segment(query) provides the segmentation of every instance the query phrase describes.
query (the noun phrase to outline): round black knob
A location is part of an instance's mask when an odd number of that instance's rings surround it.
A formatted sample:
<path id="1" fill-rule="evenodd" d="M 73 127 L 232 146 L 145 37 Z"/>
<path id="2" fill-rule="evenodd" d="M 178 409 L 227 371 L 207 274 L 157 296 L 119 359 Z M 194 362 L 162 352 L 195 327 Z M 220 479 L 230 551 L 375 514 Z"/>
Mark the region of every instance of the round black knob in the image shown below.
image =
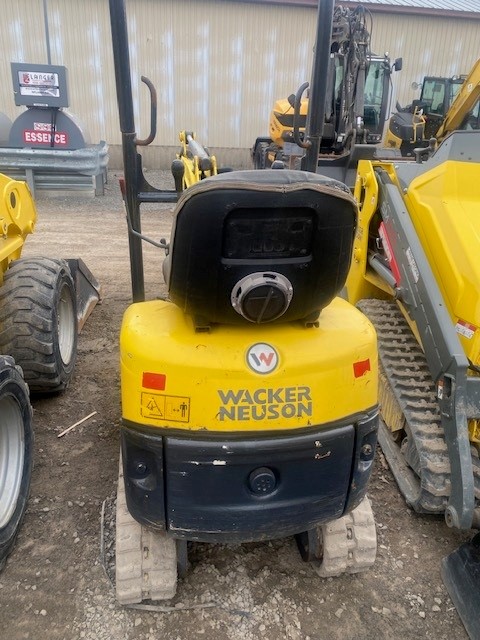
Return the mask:
<path id="1" fill-rule="evenodd" d="M 266 467 L 261 467 L 256 469 L 249 474 L 249 487 L 252 492 L 258 495 L 267 495 L 273 492 L 277 483 L 275 475 L 273 471 Z"/>

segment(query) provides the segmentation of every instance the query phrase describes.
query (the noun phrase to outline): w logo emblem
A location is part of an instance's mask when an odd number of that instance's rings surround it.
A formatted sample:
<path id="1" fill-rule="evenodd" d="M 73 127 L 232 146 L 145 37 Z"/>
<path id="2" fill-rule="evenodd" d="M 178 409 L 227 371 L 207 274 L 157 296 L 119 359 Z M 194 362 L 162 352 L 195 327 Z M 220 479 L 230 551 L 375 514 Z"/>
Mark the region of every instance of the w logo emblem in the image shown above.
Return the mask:
<path id="1" fill-rule="evenodd" d="M 248 349 L 246 358 L 248 366 L 254 371 L 261 374 L 271 373 L 278 365 L 278 355 L 276 351 L 272 346 L 265 343 L 257 343 Z"/>

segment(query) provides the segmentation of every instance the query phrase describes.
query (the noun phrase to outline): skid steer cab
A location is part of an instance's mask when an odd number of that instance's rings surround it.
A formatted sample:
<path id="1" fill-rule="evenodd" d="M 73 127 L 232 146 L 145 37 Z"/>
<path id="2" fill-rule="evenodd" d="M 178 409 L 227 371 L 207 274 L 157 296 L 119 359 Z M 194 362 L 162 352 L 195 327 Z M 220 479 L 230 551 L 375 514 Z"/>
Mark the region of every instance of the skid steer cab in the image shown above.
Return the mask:
<path id="1" fill-rule="evenodd" d="M 336 181 L 299 170 L 234 171 L 205 179 L 185 191 L 176 206 L 170 244 L 163 268 L 169 299 L 137 302 L 128 307 L 121 327 L 122 451 L 117 507 L 116 586 L 119 602 L 132 603 L 147 599 L 169 599 L 175 594 L 177 578 L 187 571 L 187 542 L 248 542 L 295 535 L 304 560 L 312 561 L 321 577 L 361 571 L 372 565 L 376 554 L 375 524 L 366 492 L 372 467 L 377 436 L 377 353 L 375 332 L 367 318 L 338 296 L 348 273 L 357 218 L 357 206 L 347 187 Z"/>

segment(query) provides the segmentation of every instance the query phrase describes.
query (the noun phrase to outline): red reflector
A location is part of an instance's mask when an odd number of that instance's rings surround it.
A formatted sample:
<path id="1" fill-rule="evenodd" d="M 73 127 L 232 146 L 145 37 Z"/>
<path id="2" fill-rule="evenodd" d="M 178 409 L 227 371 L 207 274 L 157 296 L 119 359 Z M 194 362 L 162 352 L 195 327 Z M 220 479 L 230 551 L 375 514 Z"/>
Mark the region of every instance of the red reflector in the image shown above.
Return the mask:
<path id="1" fill-rule="evenodd" d="M 362 376 L 367 372 L 371 370 L 370 364 L 370 360 L 366 358 L 366 360 L 353 363 L 354 375 L 357 378 Z"/>
<path id="2" fill-rule="evenodd" d="M 165 390 L 166 382 L 166 374 L 151 373 L 145 372 L 143 374 L 142 387 L 159 390 Z"/>
<path id="3" fill-rule="evenodd" d="M 386 230 L 385 224 L 382 222 L 379 228 L 379 233 L 382 241 L 383 247 L 393 275 L 395 280 L 395 284 L 399 284 L 401 280 L 400 272 L 396 258 L 392 248 L 391 243 Z"/>

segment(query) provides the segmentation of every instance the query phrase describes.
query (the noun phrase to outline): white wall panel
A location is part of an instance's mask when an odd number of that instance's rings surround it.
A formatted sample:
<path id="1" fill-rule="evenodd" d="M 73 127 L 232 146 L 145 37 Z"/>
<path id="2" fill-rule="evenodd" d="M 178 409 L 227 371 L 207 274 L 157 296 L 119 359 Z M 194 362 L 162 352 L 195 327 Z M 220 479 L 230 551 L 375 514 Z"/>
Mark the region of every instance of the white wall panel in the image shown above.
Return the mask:
<path id="1" fill-rule="evenodd" d="M 415 91 L 411 88 L 412 81 L 420 84 L 425 75 L 451 76 L 468 73 L 476 60 L 480 57 L 480 15 L 478 21 L 460 19 L 434 18 L 422 16 L 405 16 L 376 13 L 374 17 L 374 26 L 372 36 L 372 49 L 378 53 L 389 52 L 392 58 L 401 56 L 403 60 L 403 70 L 393 75 L 396 97 L 403 106 L 419 96 L 419 90 Z"/>
<path id="2" fill-rule="evenodd" d="M 200 142 L 215 148 L 249 148 L 257 135 L 266 134 L 269 112 L 274 100 L 294 92 L 310 75 L 316 15 L 316 9 L 213 0 L 127 0 L 134 99 L 138 133 L 143 138 L 149 130 L 148 90 L 140 83 L 140 75 L 147 75 L 156 85 L 158 93 L 158 145 L 176 146 L 180 129 L 194 129 Z M 70 110 L 84 123 L 92 141 L 107 140 L 112 146 L 120 142 L 107 0 L 47 0 L 52 63 L 68 67 Z M 403 56 L 404 69 L 394 76 L 395 96 L 403 105 L 419 95 L 411 89 L 412 81 L 420 82 L 424 74 L 448 75 L 466 73 L 480 54 L 480 21 L 434 17 L 392 15 L 373 11 L 372 49 L 377 53 L 389 52 L 393 58 Z M 10 67 L 10 61 L 47 63 L 43 0 L 0 0 L 2 19 L 0 26 L 0 109 L 13 119 L 22 109 L 14 106 Z"/>

